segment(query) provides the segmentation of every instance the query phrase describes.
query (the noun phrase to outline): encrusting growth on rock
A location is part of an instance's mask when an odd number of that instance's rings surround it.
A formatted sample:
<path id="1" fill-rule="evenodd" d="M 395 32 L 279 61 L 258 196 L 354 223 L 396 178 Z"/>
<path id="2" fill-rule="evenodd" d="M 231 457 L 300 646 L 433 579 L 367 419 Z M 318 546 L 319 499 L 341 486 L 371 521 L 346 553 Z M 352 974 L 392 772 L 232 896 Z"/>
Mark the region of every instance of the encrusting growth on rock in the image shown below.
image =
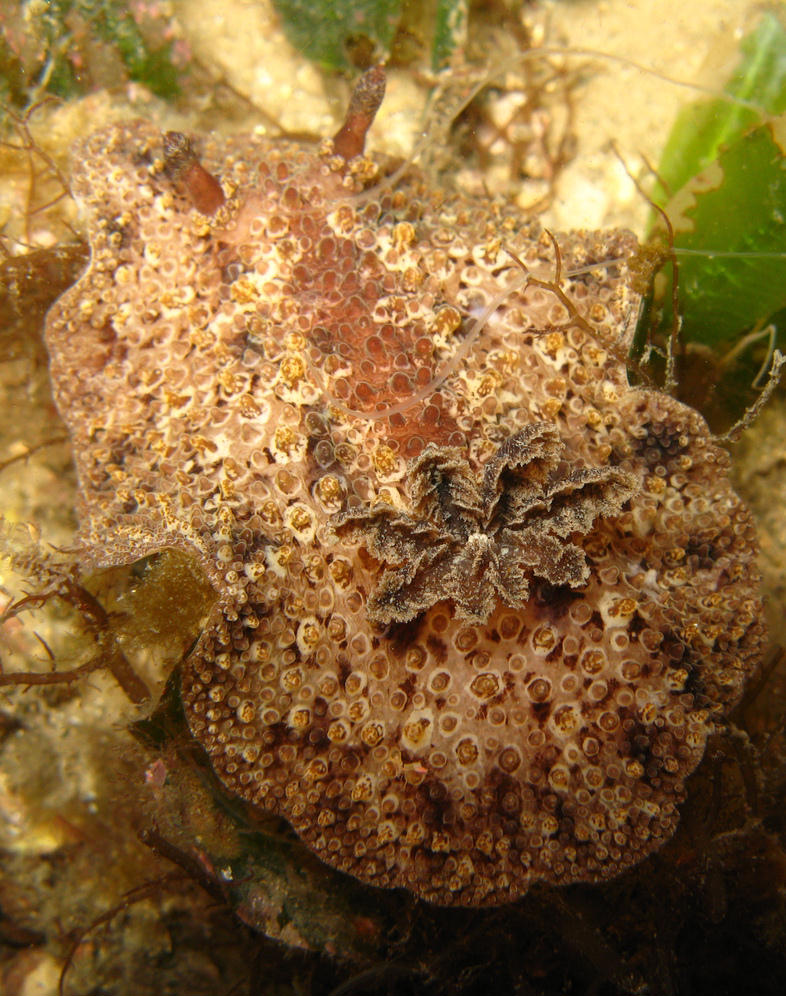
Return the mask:
<path id="1" fill-rule="evenodd" d="M 760 658 L 764 637 L 751 518 L 728 484 L 729 461 L 698 414 L 665 394 L 628 385 L 624 362 L 637 303 L 620 260 L 634 252 L 635 239 L 623 231 L 559 234 L 560 279 L 552 239 L 511 207 L 434 192 L 414 167 L 400 175 L 385 158 L 362 158 L 363 138 L 380 98 L 384 77 L 374 69 L 370 97 L 355 94 L 346 129 L 320 146 L 248 135 L 201 140 L 203 168 L 232 196 L 202 200 L 184 179 L 192 165 L 190 147 L 142 122 L 109 126 L 77 147 L 72 188 L 89 213 L 90 267 L 48 314 L 47 336 L 56 401 L 71 433 L 80 485 L 80 540 L 86 565 L 123 564 L 169 547 L 195 556 L 218 594 L 215 611 L 183 668 L 182 692 L 189 723 L 226 786 L 252 804 L 284 816 L 324 861 L 376 886 L 403 886 L 435 904 L 483 905 L 511 901 L 539 880 L 554 884 L 607 879 L 643 859 L 674 833 L 686 778 L 698 764 L 715 723 L 734 703 Z"/>

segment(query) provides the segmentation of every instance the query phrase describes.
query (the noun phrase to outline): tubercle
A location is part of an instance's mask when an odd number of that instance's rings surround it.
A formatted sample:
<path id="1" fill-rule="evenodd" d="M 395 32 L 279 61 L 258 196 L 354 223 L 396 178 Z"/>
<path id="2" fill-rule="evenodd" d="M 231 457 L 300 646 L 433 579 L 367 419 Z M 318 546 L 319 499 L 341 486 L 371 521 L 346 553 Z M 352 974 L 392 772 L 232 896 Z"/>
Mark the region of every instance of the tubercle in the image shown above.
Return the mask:
<path id="1" fill-rule="evenodd" d="M 218 179 L 206 170 L 201 163 L 189 137 L 179 131 L 166 131 L 163 136 L 164 170 L 173 182 L 182 187 L 196 209 L 207 216 L 213 216 L 226 201 L 226 196 Z M 353 90 L 343 124 L 332 140 L 332 152 L 346 161 L 362 156 L 365 146 L 365 139 L 384 97 L 386 78 L 384 67 L 380 65 L 371 68 L 360 77 Z"/>

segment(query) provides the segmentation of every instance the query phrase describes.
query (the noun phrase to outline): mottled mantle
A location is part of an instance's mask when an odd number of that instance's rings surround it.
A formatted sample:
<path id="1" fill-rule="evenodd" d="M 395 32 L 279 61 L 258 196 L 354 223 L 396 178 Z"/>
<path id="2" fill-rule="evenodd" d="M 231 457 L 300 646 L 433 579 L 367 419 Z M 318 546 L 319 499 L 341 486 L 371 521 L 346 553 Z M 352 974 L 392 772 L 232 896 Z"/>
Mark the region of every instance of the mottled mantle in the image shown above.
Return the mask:
<path id="1" fill-rule="evenodd" d="M 434 903 L 472 905 L 514 900 L 538 879 L 553 883 L 607 879 L 640 860 L 674 833 L 685 779 L 699 761 L 716 718 L 736 701 L 764 643 L 751 520 L 728 483 L 728 461 L 698 414 L 661 393 L 629 387 L 623 362 L 637 302 L 626 286 L 624 264 L 587 266 L 627 257 L 636 244 L 624 231 L 559 235 L 566 301 L 540 284 L 527 287 L 507 248 L 542 280 L 556 270 L 552 241 L 511 209 L 443 196 L 412 170 L 387 184 L 390 165 L 297 143 L 255 137 L 194 141 L 208 174 L 222 179 L 223 195 L 207 184 L 213 216 L 202 215 L 164 162 L 161 133 L 141 122 L 110 127 L 88 138 L 76 151 L 73 188 L 88 213 L 92 258 L 86 274 L 49 312 L 47 335 L 56 400 L 72 436 L 80 484 L 80 539 L 87 564 L 117 565 L 172 546 L 196 555 L 219 595 L 215 612 L 183 670 L 188 721 L 228 788 L 261 807 L 282 814 L 325 861 L 375 885 L 406 887 Z"/>

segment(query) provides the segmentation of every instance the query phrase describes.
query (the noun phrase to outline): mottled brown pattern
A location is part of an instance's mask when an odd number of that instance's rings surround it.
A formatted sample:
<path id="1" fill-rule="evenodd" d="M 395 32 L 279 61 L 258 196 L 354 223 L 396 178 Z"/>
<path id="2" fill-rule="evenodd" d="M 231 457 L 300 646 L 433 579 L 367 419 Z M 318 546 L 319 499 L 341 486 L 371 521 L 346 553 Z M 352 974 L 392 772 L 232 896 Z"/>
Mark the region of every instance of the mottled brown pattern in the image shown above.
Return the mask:
<path id="1" fill-rule="evenodd" d="M 555 426 L 537 421 L 504 441 L 484 466 L 482 480 L 476 481 L 460 449 L 430 445 L 410 464 L 407 482 L 412 516 L 384 502 L 348 509 L 333 518 L 336 534 L 362 543 L 376 559 L 394 566 L 384 569 L 375 590 L 367 601 L 367 615 L 373 623 L 407 622 L 449 598 L 457 618 L 486 624 L 499 603 L 522 610 L 529 598 L 533 576 L 553 585 L 582 589 L 590 574 L 585 552 L 569 538 L 587 532 L 599 515 L 618 516 L 624 503 L 637 493 L 637 479 L 631 474 L 614 467 L 579 468 L 555 477 L 562 447 Z"/>
<path id="2" fill-rule="evenodd" d="M 191 140 L 205 170 L 220 179 L 227 201 L 207 218 L 166 171 L 160 133 L 141 122 L 107 127 L 76 150 L 73 187 L 89 215 L 90 269 L 49 314 L 47 333 L 57 403 L 71 431 L 80 484 L 80 538 L 86 563 L 116 565 L 171 546 L 193 552 L 219 595 L 214 615 L 183 669 L 183 692 L 189 722 L 227 788 L 258 806 L 283 815 L 325 861 L 377 886 L 404 886 L 433 903 L 470 905 L 509 902 L 538 880 L 556 884 L 607 879 L 639 861 L 674 833 L 686 776 L 697 766 L 714 723 L 737 699 L 764 643 L 753 526 L 728 481 L 729 462 L 698 414 L 661 393 L 629 387 L 623 362 L 638 301 L 626 285 L 624 261 L 636 244 L 619 231 L 559 235 L 565 291 L 573 313 L 545 286 L 527 286 L 508 249 L 542 280 L 555 273 L 554 246 L 535 224 L 500 204 L 470 202 L 432 190 L 414 169 L 390 182 L 387 162 L 337 157 L 332 148 L 250 137 Z"/>

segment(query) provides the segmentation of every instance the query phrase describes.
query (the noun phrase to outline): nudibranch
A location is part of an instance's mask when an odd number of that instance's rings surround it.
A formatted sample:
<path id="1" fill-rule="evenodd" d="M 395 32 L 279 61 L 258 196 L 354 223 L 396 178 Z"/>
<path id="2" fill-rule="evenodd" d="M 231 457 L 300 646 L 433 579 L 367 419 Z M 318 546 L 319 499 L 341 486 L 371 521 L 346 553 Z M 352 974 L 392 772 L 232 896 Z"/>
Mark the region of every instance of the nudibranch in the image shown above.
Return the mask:
<path id="1" fill-rule="evenodd" d="M 217 591 L 216 607 L 182 670 L 182 693 L 191 729 L 226 787 L 256 807 L 281 815 L 325 862 L 377 887 L 405 887 L 429 902 L 470 906 L 511 902 L 534 884 L 605 880 L 640 861 L 674 834 L 686 779 L 702 758 L 707 738 L 760 660 L 764 636 L 751 517 L 728 483 L 729 462 L 699 414 L 660 391 L 628 385 L 625 362 L 638 301 L 625 275 L 636 239 L 624 231 L 547 234 L 511 206 L 437 191 L 417 169 L 363 154 L 364 138 L 384 89 L 384 75 L 375 69 L 360 82 L 342 131 L 319 145 L 253 135 L 186 137 L 138 121 L 105 127 L 76 146 L 72 189 L 88 218 L 91 259 L 84 276 L 51 308 L 46 330 L 56 402 L 71 434 L 79 482 L 80 545 L 86 566 L 122 565 L 170 547 L 191 552 Z"/>

